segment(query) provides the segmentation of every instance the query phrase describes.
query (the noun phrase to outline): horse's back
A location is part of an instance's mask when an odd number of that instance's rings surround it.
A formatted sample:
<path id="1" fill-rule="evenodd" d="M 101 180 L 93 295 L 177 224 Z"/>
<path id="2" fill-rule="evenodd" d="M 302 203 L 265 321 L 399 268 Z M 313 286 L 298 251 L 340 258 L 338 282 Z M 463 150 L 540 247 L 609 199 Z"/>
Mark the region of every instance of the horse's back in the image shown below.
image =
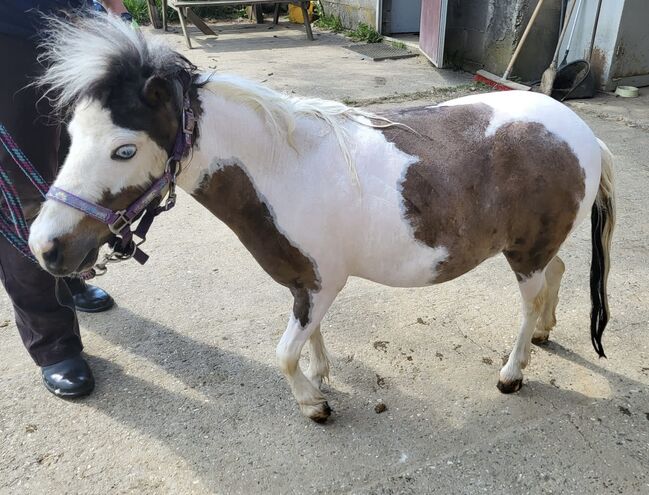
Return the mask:
<path id="1" fill-rule="evenodd" d="M 592 204 L 599 179 L 599 146 L 588 126 L 566 107 L 544 96 L 517 92 L 470 96 L 438 106 L 394 112 L 387 117 L 411 127 L 416 133 L 396 127 L 384 131 L 384 136 L 402 151 L 417 158 L 407 169 L 401 183 L 405 219 L 411 225 L 415 238 L 428 246 L 447 249 L 448 257 L 436 267 L 435 282 L 450 280 L 468 271 L 490 256 L 503 251 L 517 273 L 524 277 L 543 268 L 556 253 L 570 231 Z"/>

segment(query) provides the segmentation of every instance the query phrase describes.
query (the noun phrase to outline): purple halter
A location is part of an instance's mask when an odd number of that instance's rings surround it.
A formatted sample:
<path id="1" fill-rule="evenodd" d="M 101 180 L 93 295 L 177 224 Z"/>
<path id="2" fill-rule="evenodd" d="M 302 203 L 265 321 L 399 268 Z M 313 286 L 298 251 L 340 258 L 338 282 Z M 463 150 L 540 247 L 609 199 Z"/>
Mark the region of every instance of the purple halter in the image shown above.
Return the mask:
<path id="1" fill-rule="evenodd" d="M 175 187 L 177 177 L 181 170 L 180 163 L 192 147 L 196 121 L 188 97 L 186 90 L 183 99 L 182 122 L 177 132 L 173 149 L 167 161 L 164 174 L 159 178 L 140 196 L 124 210 L 115 211 L 95 203 L 86 200 L 55 186 L 51 186 L 45 198 L 65 204 L 107 225 L 113 235 L 108 242 L 113 251 L 104 256 L 104 261 L 95 265 L 90 271 L 82 274 L 82 278 L 90 278 L 105 273 L 107 263 L 133 258 L 141 264 L 147 263 L 148 257 L 139 247 L 146 239 L 146 235 L 155 217 L 161 213 L 170 210 L 175 205 L 176 199 Z M 166 188 L 168 192 L 164 204 L 158 199 L 162 197 Z M 143 214 L 135 230 L 131 230 L 132 225 Z M 133 239 L 134 235 L 141 239 L 137 244 Z"/>

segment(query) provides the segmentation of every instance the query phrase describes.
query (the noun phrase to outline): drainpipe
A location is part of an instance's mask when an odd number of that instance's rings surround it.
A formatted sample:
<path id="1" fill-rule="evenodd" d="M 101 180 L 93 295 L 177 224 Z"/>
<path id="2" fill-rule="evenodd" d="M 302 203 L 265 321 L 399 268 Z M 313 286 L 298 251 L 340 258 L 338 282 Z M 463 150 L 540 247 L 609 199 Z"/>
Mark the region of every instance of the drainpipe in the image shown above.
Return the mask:
<path id="1" fill-rule="evenodd" d="M 382 10 L 383 0 L 376 0 L 376 30 L 379 34 L 383 34 L 382 31 Z"/>

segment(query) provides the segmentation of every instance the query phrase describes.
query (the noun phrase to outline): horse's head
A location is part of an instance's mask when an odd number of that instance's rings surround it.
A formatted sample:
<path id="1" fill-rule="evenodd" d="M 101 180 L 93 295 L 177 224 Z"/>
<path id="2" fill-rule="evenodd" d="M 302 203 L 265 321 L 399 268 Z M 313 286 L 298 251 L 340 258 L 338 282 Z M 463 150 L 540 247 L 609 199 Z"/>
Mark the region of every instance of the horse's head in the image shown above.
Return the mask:
<path id="1" fill-rule="evenodd" d="M 188 61 L 165 46 L 146 40 L 141 33 L 125 25 L 121 20 L 104 16 L 87 18 L 74 25 L 56 21 L 45 48 L 48 68 L 41 80 L 59 109 L 72 108 L 68 129 L 72 140 L 69 152 L 54 183 L 57 187 L 89 202 L 115 210 L 125 209 L 157 178 L 164 174 L 165 162 L 173 148 L 182 110 L 183 84 L 194 69 Z M 67 205 L 50 199 L 45 202 L 31 229 L 29 243 L 31 249 L 43 267 L 55 275 L 65 275 L 87 269 L 96 261 L 99 247 L 110 238 L 111 233 L 107 225 Z"/>

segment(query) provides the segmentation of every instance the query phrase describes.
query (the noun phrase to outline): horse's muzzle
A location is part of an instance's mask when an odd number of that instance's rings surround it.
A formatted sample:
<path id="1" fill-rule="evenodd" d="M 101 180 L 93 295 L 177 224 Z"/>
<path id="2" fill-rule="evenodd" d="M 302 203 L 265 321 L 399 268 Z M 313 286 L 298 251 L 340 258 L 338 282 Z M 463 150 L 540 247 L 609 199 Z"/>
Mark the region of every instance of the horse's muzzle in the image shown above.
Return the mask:
<path id="1" fill-rule="evenodd" d="M 75 253 L 66 252 L 65 247 L 57 237 L 47 244 L 46 248 L 40 251 L 40 255 L 41 263 L 46 270 L 55 276 L 66 276 L 75 273 L 80 273 L 92 267 L 96 262 L 98 257 L 99 249 L 95 247 L 87 251 L 85 250 Z"/>

